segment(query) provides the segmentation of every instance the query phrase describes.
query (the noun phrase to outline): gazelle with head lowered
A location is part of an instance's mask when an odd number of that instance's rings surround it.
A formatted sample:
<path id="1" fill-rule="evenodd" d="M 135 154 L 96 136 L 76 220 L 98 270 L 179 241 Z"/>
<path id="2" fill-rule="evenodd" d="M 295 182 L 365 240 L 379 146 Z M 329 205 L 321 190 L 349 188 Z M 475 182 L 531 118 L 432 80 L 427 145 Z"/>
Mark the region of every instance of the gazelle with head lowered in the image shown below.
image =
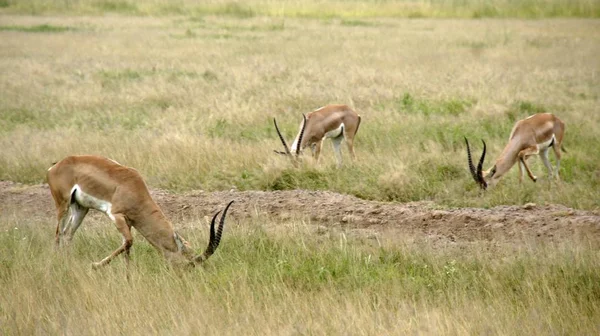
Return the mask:
<path id="1" fill-rule="evenodd" d="M 179 235 L 152 198 L 141 176 L 135 169 L 121 165 L 114 161 L 100 156 L 68 156 L 47 170 L 47 179 L 57 211 L 56 245 L 70 242 L 90 208 L 103 212 L 112 220 L 123 237 L 123 244 L 111 254 L 99 262 L 91 264 L 94 269 L 107 264 L 121 253 L 125 253 L 126 262 L 129 263 L 129 255 L 133 240 L 131 230 L 132 226 L 152 245 L 162 253 L 168 261 L 178 264 L 184 263 L 193 266 L 200 264 L 210 257 L 219 245 L 227 211 L 233 200 L 225 208 L 215 231 L 215 223 L 219 213 L 215 214 L 211 222 L 209 243 L 203 254 L 195 255 L 188 242 Z"/>
<path id="2" fill-rule="evenodd" d="M 311 149 L 314 159 L 318 161 L 322 146 L 325 138 L 331 138 L 333 145 L 338 166 L 342 165 L 341 147 L 341 143 L 345 140 L 352 159 L 355 159 L 354 146 L 354 138 L 358 130 L 361 121 L 361 117 L 347 105 L 327 105 L 307 114 L 299 128 L 298 134 L 289 148 L 278 127 L 275 118 L 274 121 L 275 127 L 286 152 L 276 151 L 277 153 L 287 155 L 294 160 L 298 158 L 302 150 L 307 147 Z"/>
<path id="3" fill-rule="evenodd" d="M 554 115 L 549 113 L 539 113 L 522 120 L 517 121 L 510 134 L 509 141 L 492 167 L 486 171 L 482 171 L 482 168 L 486 152 L 486 145 L 483 140 L 483 151 L 476 169 L 473 164 L 468 140 L 465 138 L 467 149 L 469 169 L 475 181 L 479 184 L 482 189 L 495 185 L 503 175 L 507 173 L 515 163 L 519 162 L 519 181 L 522 182 L 524 171 L 525 170 L 530 178 L 535 182 L 537 178 L 531 171 L 527 163 L 527 158 L 533 155 L 539 154 L 548 171 L 549 179 L 554 175 L 557 180 L 559 179 L 559 173 L 561 154 L 561 147 L 565 130 L 565 124 L 558 118 Z M 556 168 L 554 171 L 548 159 L 548 153 L 551 147 L 554 151 L 556 159 Z"/>

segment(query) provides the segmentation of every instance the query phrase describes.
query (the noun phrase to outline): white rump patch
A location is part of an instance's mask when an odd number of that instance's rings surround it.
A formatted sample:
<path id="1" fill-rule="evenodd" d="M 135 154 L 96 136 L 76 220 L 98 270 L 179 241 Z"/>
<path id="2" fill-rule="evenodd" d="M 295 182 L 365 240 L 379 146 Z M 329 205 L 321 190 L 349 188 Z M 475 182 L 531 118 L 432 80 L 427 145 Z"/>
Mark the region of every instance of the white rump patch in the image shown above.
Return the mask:
<path id="1" fill-rule="evenodd" d="M 112 206 L 110 202 L 99 199 L 95 197 L 84 192 L 79 185 L 76 184 L 71 191 L 71 195 L 75 194 L 75 199 L 79 205 L 83 207 L 90 208 L 103 212 L 112 220 L 113 220 L 114 222 L 115 218 L 111 212 Z"/>
<path id="2" fill-rule="evenodd" d="M 339 127 L 326 133 L 325 136 L 327 138 L 335 138 L 339 137 L 342 133 L 345 126 L 342 122 Z"/>
<path id="3" fill-rule="evenodd" d="M 548 140 L 539 144 L 538 145 L 538 149 L 541 150 L 547 149 L 550 145 L 551 144 L 555 141 L 555 135 L 553 134 L 551 138 Z"/>

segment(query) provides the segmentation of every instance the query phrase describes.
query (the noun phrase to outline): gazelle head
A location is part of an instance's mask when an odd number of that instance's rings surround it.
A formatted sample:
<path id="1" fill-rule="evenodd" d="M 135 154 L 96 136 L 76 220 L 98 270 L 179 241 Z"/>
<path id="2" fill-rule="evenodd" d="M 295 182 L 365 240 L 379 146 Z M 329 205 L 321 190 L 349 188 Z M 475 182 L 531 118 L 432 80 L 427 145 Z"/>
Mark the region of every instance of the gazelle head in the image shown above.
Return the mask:
<path id="1" fill-rule="evenodd" d="M 482 170 L 483 164 L 485 159 L 486 151 L 486 143 L 482 139 L 483 147 L 483 151 L 476 169 L 473 163 L 471 152 L 470 148 L 469 143 L 465 136 L 466 147 L 467 145 L 468 163 L 470 172 L 472 176 L 475 181 L 481 188 L 481 189 L 486 190 L 488 186 L 486 179 Z"/>
<path id="2" fill-rule="evenodd" d="M 302 127 L 297 139 L 296 143 L 297 145 L 295 149 L 295 153 L 292 153 L 286 142 L 279 129 L 275 118 L 273 119 L 276 130 L 279 137 L 283 145 L 285 150 L 284 152 L 280 151 L 274 150 L 274 152 L 281 155 L 285 155 L 289 157 L 295 165 L 297 164 L 301 150 L 302 141 L 306 125 L 307 120 L 305 115 L 303 113 L 303 122 Z"/>

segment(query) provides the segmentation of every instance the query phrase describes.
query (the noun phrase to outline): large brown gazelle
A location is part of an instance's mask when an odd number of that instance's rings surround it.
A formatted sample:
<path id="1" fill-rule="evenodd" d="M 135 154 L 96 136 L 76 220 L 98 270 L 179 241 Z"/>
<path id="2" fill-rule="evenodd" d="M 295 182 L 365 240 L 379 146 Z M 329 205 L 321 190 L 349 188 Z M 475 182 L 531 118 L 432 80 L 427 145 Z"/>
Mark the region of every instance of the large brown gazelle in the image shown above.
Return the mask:
<path id="1" fill-rule="evenodd" d="M 123 237 L 123 244 L 111 254 L 99 262 L 91 264 L 94 269 L 107 264 L 121 253 L 125 253 L 126 261 L 129 265 L 130 248 L 133 242 L 131 227 L 133 227 L 172 263 L 194 266 L 203 262 L 211 256 L 219 245 L 227 211 L 233 202 L 229 202 L 223 212 L 218 227 L 215 232 L 215 222 L 219 212 L 214 215 L 211 222 L 209 243 L 203 254 L 195 255 L 188 242 L 179 235 L 152 198 L 142 177 L 135 169 L 121 165 L 114 161 L 102 156 L 68 156 L 51 167 L 47 172 L 47 180 L 56 206 L 58 222 L 56 230 L 56 244 L 69 243 L 90 208 L 103 212 L 112 220 Z"/>
<path id="2" fill-rule="evenodd" d="M 318 161 L 322 146 L 325 138 L 331 138 L 333 143 L 335 153 L 338 167 L 342 165 L 341 146 L 341 142 L 345 140 L 353 160 L 356 156 L 353 148 L 354 138 L 360 125 L 361 117 L 347 105 L 327 105 L 305 115 L 299 131 L 290 148 L 287 145 L 274 119 L 275 127 L 286 152 L 274 151 L 280 154 L 284 154 L 289 156 L 295 161 L 299 156 L 303 148 L 310 147 L 314 158 Z"/>
<path id="3" fill-rule="evenodd" d="M 535 182 L 537 178 L 531 171 L 526 161 L 529 156 L 539 154 L 548 171 L 549 179 L 554 176 L 558 181 L 561 155 L 561 148 L 566 125 L 558 118 L 554 115 L 549 113 L 539 113 L 522 120 L 517 121 L 510 134 L 509 141 L 492 167 L 486 171 L 482 171 L 482 168 L 486 152 L 486 145 L 483 140 L 483 151 L 478 164 L 477 168 L 475 168 L 472 161 L 470 147 L 467 139 L 465 138 L 467 149 L 469 169 L 475 181 L 479 184 L 482 189 L 495 185 L 504 174 L 510 170 L 515 163 L 519 162 L 519 181 L 522 182 L 524 171 L 525 170 L 530 178 Z M 553 172 L 553 170 L 548 158 L 548 152 L 551 147 L 556 155 L 556 168 Z"/>

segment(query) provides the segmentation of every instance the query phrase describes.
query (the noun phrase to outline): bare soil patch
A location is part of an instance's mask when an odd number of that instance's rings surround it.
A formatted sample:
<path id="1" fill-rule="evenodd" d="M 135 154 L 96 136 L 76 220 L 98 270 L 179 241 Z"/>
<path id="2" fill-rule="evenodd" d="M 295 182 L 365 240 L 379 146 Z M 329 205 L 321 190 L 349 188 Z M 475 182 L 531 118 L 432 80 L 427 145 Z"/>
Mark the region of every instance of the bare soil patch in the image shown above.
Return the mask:
<path id="1" fill-rule="evenodd" d="M 208 216 L 224 206 L 229 200 L 236 200 L 230 216 L 235 220 L 259 216 L 267 216 L 279 221 L 300 218 L 315 226 L 366 229 L 371 232 L 396 232 L 449 242 L 492 241 L 518 241 L 536 239 L 551 241 L 575 238 L 600 243 L 600 213 L 596 211 L 584 211 L 553 204 L 544 205 L 528 204 L 521 206 L 500 206 L 489 209 L 467 208 L 441 210 L 432 202 L 390 203 L 363 200 L 352 196 L 326 191 L 292 190 L 286 191 L 231 191 L 209 192 L 197 191 L 179 194 L 153 189 L 152 194 L 167 216 L 177 223 L 196 218 Z M 7 181 L 0 181 L 0 213 L 11 211 L 21 212 L 27 217 L 47 217 L 54 226 L 54 205 L 47 185 L 25 185 Z"/>

